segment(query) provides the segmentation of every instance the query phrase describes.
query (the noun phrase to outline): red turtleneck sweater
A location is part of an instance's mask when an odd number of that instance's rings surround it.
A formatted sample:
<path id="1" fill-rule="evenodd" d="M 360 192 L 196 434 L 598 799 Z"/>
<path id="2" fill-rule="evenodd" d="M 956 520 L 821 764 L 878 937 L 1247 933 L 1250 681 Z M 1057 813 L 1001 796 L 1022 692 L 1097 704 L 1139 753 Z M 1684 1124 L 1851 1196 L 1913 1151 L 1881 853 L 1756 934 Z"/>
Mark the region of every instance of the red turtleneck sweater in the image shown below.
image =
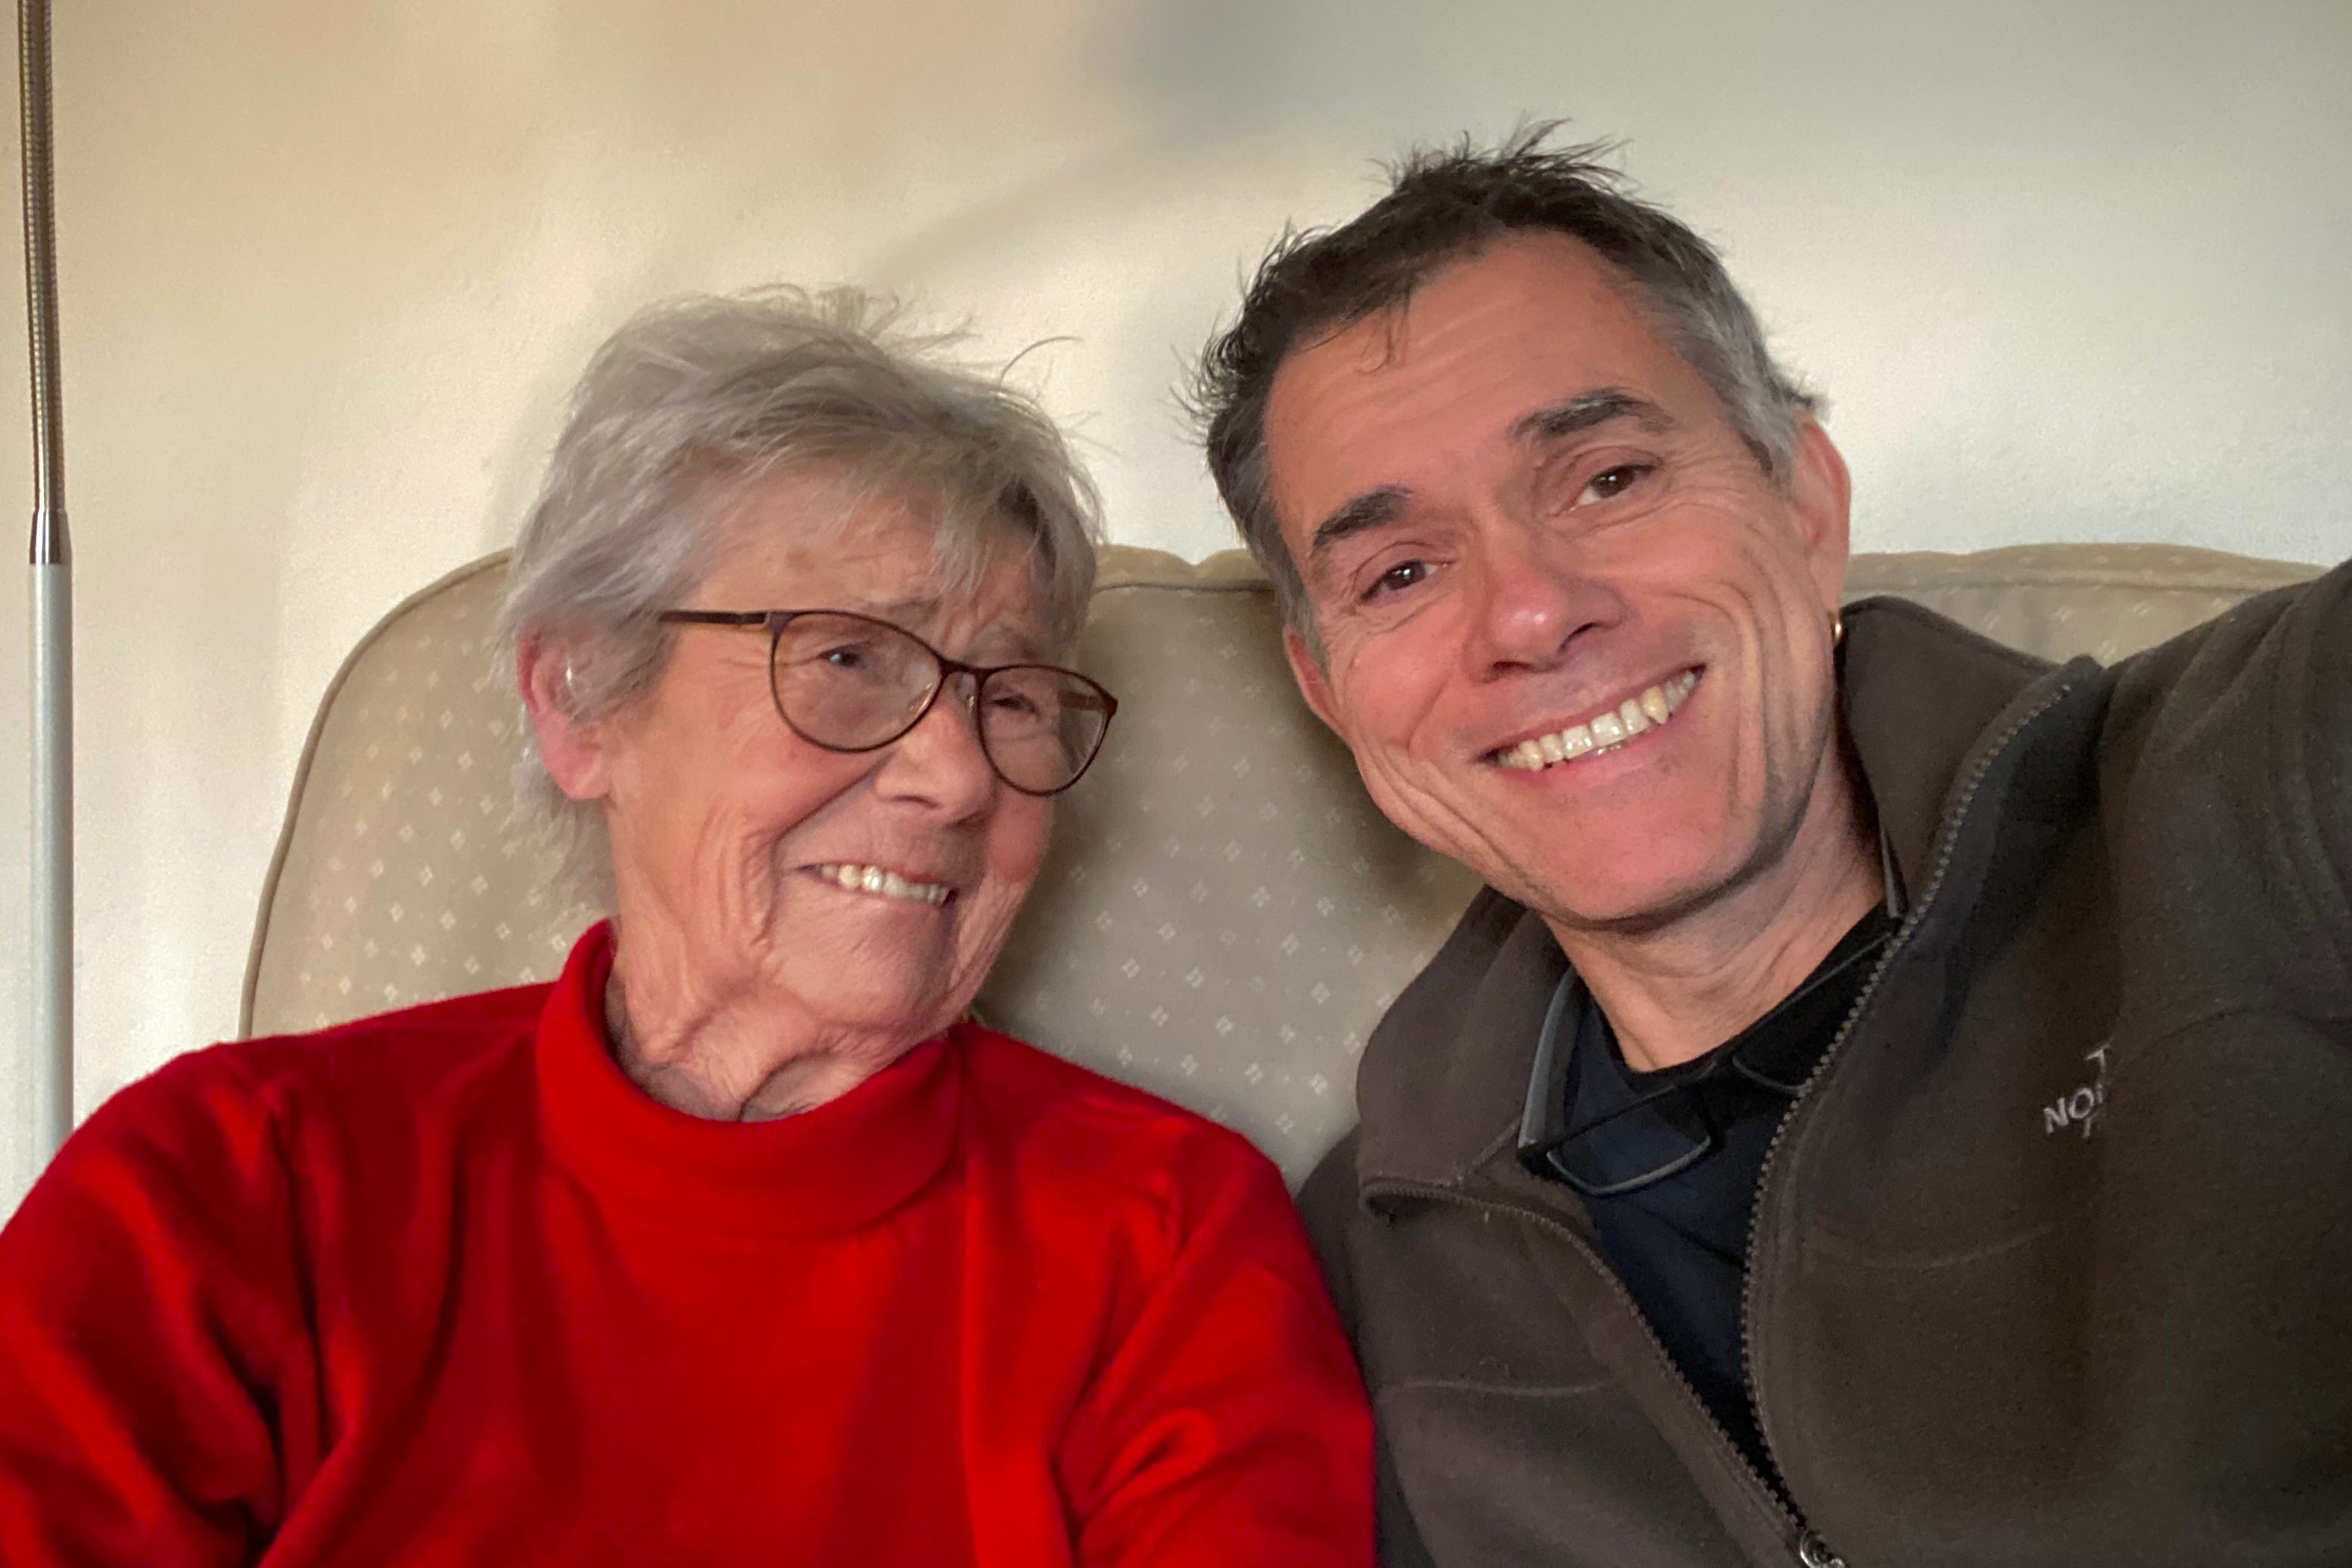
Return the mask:
<path id="1" fill-rule="evenodd" d="M 584 936 L 558 983 L 461 998 L 304 1037 L 235 1044 L 184 1057 L 110 1100 L 69 1142 L 0 1236 L 0 1563 L 48 1565 L 645 1563 L 1042 1568 L 1055 1564 L 1368 1564 L 1370 1431 L 1351 1362 L 1277 1173 L 1239 1137 L 978 1026 L 960 1026 L 826 1107 L 769 1123 L 700 1121 L 646 1099 L 608 1060 L 595 1020 L 611 945 L 603 926 Z"/>

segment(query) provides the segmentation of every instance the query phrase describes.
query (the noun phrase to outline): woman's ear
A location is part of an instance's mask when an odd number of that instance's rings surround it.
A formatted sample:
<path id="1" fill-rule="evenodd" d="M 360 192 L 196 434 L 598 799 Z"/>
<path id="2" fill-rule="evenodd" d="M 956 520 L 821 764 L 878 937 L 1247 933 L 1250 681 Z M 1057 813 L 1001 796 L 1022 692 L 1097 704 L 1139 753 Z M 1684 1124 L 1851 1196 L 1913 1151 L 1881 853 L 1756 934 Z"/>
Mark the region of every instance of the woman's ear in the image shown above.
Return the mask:
<path id="1" fill-rule="evenodd" d="M 583 801 L 599 799 L 608 793 L 611 780 L 604 725 L 581 718 L 582 703 L 575 653 L 555 639 L 528 634 L 518 639 L 515 657 L 519 692 L 544 770 L 567 797 Z"/>

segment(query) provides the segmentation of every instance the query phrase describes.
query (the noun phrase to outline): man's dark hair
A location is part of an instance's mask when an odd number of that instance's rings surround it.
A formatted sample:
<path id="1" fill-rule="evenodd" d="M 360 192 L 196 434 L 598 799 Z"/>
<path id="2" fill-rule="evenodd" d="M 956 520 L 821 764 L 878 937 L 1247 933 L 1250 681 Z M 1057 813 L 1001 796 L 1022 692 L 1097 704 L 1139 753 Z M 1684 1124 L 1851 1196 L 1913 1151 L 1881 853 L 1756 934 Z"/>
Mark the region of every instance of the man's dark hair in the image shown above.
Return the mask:
<path id="1" fill-rule="evenodd" d="M 1612 266 L 1662 337 L 1708 384 L 1766 473 L 1785 482 L 1801 420 L 1816 402 L 1773 363 L 1753 312 L 1732 284 L 1713 247 L 1680 221 L 1630 195 L 1624 176 L 1601 161 L 1614 149 L 1605 142 L 1547 148 L 1555 124 L 1528 127 L 1489 152 L 1466 140 L 1448 149 L 1417 149 L 1394 169 L 1390 193 L 1359 216 L 1335 228 L 1287 233 L 1261 263 L 1234 324 L 1211 340 L 1196 372 L 1189 400 L 1203 428 L 1209 467 L 1247 546 L 1275 584 L 1287 622 L 1311 633 L 1301 574 L 1283 541 L 1269 494 L 1264 426 L 1271 386 L 1280 364 L 1295 349 L 1407 302 L 1415 289 L 1435 272 L 1510 233 L 1552 230 L 1583 242 Z"/>

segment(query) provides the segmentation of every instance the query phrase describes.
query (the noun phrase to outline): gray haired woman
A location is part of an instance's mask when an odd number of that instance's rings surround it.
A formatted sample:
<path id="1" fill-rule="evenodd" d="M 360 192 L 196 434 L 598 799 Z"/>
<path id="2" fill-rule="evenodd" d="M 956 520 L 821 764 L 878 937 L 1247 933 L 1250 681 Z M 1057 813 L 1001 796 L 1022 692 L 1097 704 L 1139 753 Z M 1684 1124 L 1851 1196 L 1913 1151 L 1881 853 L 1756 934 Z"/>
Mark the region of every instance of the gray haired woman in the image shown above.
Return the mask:
<path id="1" fill-rule="evenodd" d="M 1091 762 L 1115 707 L 1107 691 L 1063 667 L 1092 583 L 1091 494 L 1048 422 L 1001 383 L 956 367 L 853 295 L 777 292 L 660 309 L 626 326 L 592 363 L 512 563 L 505 627 L 535 749 L 529 791 L 611 904 L 553 984 L 468 996 L 299 1037 L 238 1043 L 184 1056 L 98 1111 L 0 1234 L 0 1562 L 46 1563 L 789 1563 L 816 1564 L 1360 1564 L 1370 1562 L 1370 1427 L 1349 1356 L 1274 1169 L 1233 1134 L 963 1020 L 1045 852 L 1054 797 Z"/>

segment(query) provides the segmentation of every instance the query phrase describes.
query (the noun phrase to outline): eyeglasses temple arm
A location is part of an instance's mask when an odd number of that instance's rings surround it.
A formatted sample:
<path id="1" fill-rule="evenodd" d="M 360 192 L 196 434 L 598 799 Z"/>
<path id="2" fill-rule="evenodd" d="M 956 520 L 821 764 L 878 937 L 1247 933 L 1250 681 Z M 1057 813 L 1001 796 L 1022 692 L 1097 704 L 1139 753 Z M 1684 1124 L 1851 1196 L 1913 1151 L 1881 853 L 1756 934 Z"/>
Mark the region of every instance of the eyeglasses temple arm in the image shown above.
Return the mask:
<path id="1" fill-rule="evenodd" d="M 736 612 L 681 609 L 660 612 L 656 617 L 658 622 L 672 624 L 688 624 L 730 626 L 764 626 L 770 623 L 772 613 L 756 611 Z"/>

